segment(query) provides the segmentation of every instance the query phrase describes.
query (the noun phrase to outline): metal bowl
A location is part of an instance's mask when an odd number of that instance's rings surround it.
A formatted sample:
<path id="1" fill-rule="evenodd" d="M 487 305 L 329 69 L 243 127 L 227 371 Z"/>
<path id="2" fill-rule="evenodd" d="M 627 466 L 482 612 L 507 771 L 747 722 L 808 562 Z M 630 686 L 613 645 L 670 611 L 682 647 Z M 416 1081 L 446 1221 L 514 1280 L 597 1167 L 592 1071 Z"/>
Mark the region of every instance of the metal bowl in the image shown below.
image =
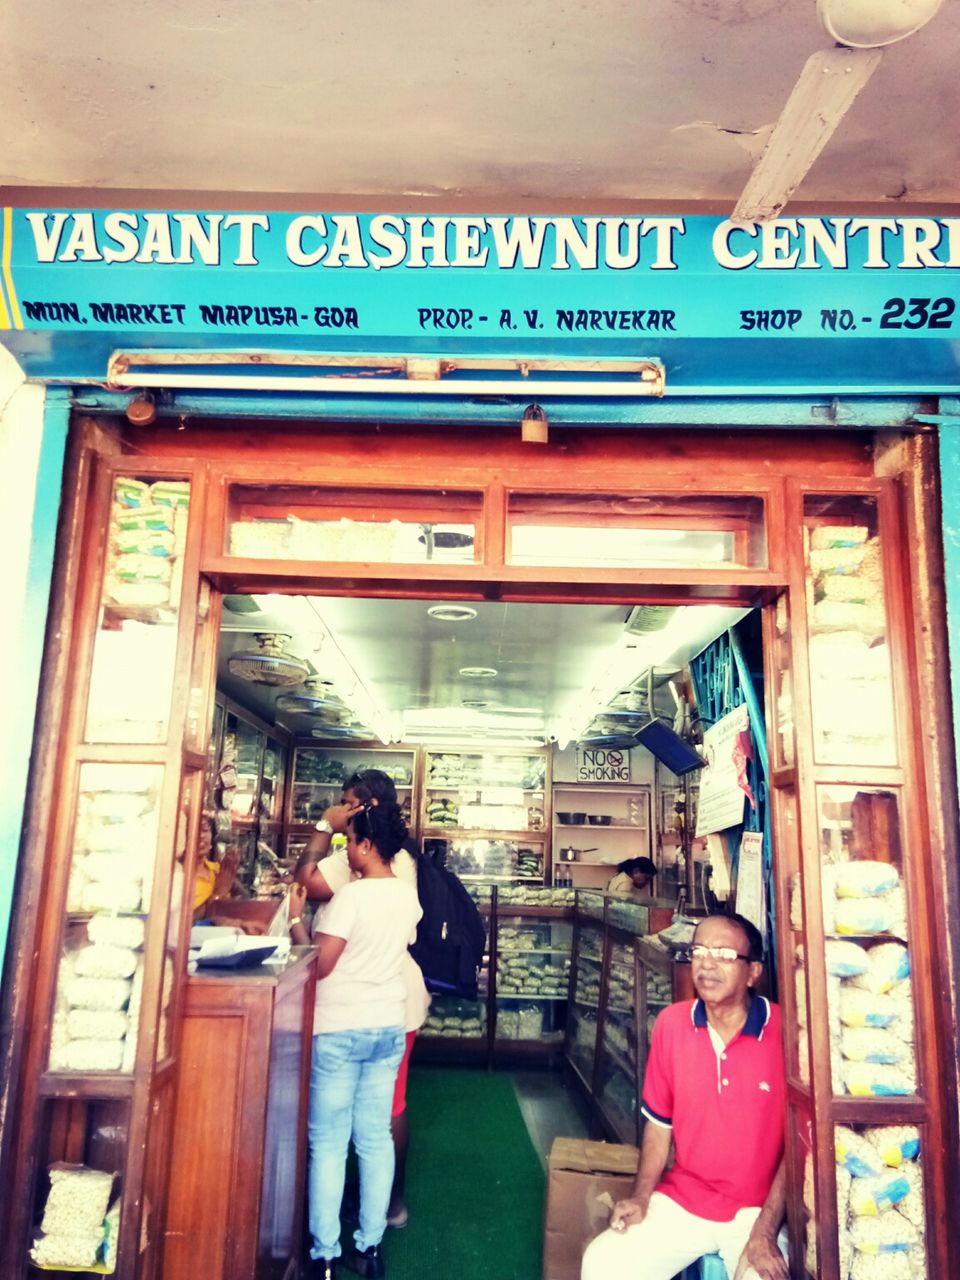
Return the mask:
<path id="1" fill-rule="evenodd" d="M 586 816 L 585 812 L 573 811 L 558 811 L 556 814 L 557 821 L 563 825 L 583 825 L 586 821 Z"/>
<path id="2" fill-rule="evenodd" d="M 587 818 L 588 823 L 592 825 L 607 826 L 611 824 L 612 820 L 612 815 L 598 814 L 590 814 Z"/>

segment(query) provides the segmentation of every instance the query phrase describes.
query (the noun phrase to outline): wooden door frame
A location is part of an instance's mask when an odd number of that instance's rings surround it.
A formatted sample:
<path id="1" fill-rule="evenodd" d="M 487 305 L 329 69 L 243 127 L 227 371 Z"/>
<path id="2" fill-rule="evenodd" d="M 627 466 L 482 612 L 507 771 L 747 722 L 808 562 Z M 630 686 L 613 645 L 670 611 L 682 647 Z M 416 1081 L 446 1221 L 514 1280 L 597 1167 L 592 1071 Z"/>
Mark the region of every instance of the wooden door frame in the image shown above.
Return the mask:
<path id="1" fill-rule="evenodd" d="M 63 712 L 55 702 L 82 673 L 73 671 L 68 648 L 89 654 L 92 637 L 70 632 L 82 590 L 82 560 L 77 529 L 83 527 L 83 463 L 93 439 L 109 442 L 111 471 L 188 474 L 206 494 L 195 564 L 220 592 L 277 589 L 289 593 L 402 596 L 556 602 L 769 604 L 781 591 L 798 590 L 796 551 L 788 546 L 791 478 L 801 466 L 805 489 L 876 493 L 890 479 L 906 514 L 908 553 L 900 556 L 905 601 L 919 576 L 917 540 L 929 548 L 937 522 L 928 489 L 936 468 L 921 437 L 914 451 L 878 474 L 870 435 L 836 433 L 798 442 L 786 433 L 673 431 L 659 434 L 611 430 L 557 432 L 557 445 L 539 449 L 502 434 L 483 435 L 481 451 L 474 455 L 461 433 L 431 430 L 380 433 L 374 429 L 318 427 L 312 432 L 284 423 L 264 434 L 245 423 L 161 425 L 145 430 L 118 429 L 114 419 L 77 418 L 73 428 L 79 461 L 72 464 L 57 572 L 65 587 L 58 606 L 70 645 L 53 636 L 48 648 L 20 883 L 29 875 L 35 890 L 18 903 L 19 975 L 13 1000 L 21 1028 L 28 1018 L 32 982 L 27 955 L 39 921 L 35 889 L 41 879 L 60 761 L 57 740 Z M 432 467 L 444 487 L 476 489 L 478 469 L 487 476 L 484 492 L 493 513 L 485 546 L 490 560 L 478 566 L 376 566 L 345 563 L 322 567 L 294 562 L 242 562 L 223 554 L 227 488 L 230 483 L 303 483 L 355 485 L 360 474 L 364 483 L 432 491 L 439 481 L 426 479 Z M 511 488 L 521 492 L 726 494 L 765 495 L 767 567 L 752 570 L 544 573 L 510 571 L 504 552 L 506 499 Z M 941 857 L 934 897 L 950 921 L 958 918 L 957 872 L 946 855 L 957 848 L 949 826 L 955 811 L 943 787 L 952 777 L 952 752 L 918 729 L 933 709 L 947 649 L 937 646 L 937 596 L 920 594 L 924 609 L 900 624 L 907 650 L 921 660 L 920 674 L 906 681 L 919 748 L 913 771 L 928 811 L 935 816 Z M 952 996 L 938 991 L 937 1036 L 957 1057 L 956 984 Z M 956 1071 L 942 1096 L 948 1163 L 956 1152 Z M 956 1202 L 955 1173 L 948 1168 L 947 1210 Z M 7 1170 L 4 1186 L 15 1187 L 14 1171 Z M 704 461 L 711 463 L 710 484 L 704 484 Z"/>

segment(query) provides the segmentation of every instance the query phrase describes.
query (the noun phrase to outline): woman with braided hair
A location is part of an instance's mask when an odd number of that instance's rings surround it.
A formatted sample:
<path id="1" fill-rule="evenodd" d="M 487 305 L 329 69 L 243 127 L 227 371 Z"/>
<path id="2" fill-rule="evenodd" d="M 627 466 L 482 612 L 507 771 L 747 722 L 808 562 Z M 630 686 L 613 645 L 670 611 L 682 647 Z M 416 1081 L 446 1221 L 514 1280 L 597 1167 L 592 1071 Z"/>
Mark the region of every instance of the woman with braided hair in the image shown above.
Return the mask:
<path id="1" fill-rule="evenodd" d="M 351 816 L 347 826 L 347 857 L 356 877 L 334 893 L 313 940 L 319 955 L 308 1129 L 310 1156 L 308 1190 L 312 1269 L 308 1274 L 316 1280 L 335 1280 L 334 1260 L 340 1257 L 340 1215 L 347 1151 L 352 1138 L 357 1154 L 360 1178 L 360 1218 L 353 1249 L 343 1260 L 348 1267 L 365 1277 L 385 1276 L 380 1247 L 385 1228 L 394 1170 L 394 1153 L 390 1126 L 394 1084 L 405 1045 L 405 1001 L 404 958 L 422 913 L 415 888 L 394 875 L 391 862 L 408 834 L 396 802 L 365 806 Z M 306 901 L 306 889 L 296 884 L 290 890 L 289 909 L 293 941 L 301 945 L 310 941 L 300 918 Z"/>

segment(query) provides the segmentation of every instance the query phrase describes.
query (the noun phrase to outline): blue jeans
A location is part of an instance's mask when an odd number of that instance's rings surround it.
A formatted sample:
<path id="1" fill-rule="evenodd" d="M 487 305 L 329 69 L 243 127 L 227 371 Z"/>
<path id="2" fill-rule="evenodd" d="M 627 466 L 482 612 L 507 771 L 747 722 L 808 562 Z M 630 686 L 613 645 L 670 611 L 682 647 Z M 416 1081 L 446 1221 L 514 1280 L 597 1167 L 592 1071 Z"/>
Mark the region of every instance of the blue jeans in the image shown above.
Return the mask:
<path id="1" fill-rule="evenodd" d="M 312 1258 L 332 1258 L 340 1256 L 340 1210 L 344 1186 L 346 1157 L 351 1137 L 357 1150 L 360 1180 L 360 1221 L 354 1239 L 359 1251 L 380 1243 L 384 1234 L 395 1165 L 390 1125 L 394 1084 L 406 1041 L 402 1026 L 317 1034 L 314 1038 L 308 1124 L 310 1155 L 308 1194 Z"/>

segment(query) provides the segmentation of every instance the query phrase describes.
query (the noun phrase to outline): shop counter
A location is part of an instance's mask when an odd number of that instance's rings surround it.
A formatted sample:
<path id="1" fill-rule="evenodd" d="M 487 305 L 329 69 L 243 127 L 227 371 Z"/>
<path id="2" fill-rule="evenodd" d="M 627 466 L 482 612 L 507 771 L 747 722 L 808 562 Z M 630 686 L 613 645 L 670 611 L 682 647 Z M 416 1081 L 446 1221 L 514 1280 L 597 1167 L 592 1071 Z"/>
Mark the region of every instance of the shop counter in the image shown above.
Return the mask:
<path id="1" fill-rule="evenodd" d="M 306 946 L 293 948 L 286 962 L 238 970 L 200 969 L 186 981 L 162 1274 L 164 1280 L 289 1280 L 299 1272 L 306 1164 L 306 1127 L 317 952 Z"/>

